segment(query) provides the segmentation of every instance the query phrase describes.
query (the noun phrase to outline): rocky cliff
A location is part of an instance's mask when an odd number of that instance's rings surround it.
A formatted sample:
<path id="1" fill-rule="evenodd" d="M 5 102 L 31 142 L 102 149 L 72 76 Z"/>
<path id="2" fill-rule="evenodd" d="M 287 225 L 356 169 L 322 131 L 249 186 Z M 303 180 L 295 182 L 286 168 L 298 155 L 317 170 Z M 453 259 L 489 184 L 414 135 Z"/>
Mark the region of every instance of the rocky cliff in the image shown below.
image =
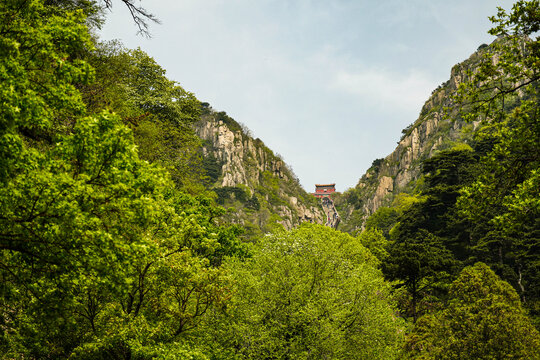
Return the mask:
<path id="1" fill-rule="evenodd" d="M 208 104 L 203 104 L 203 114 L 200 121 L 195 124 L 196 133 L 203 141 L 202 153 L 204 166 L 209 177 L 210 187 L 218 194 L 218 202 L 230 210 L 227 215 L 229 221 L 243 225 L 249 235 L 256 235 L 270 230 L 278 224 L 282 225 L 285 229 L 289 229 L 302 222 L 324 223 L 325 217 L 319 202 L 302 188 L 292 170 L 280 157 L 275 154 L 259 139 L 255 139 L 250 135 L 250 131 L 222 112 L 217 112 L 211 109 Z"/>
<path id="2" fill-rule="evenodd" d="M 484 45 L 468 59 L 452 68 L 449 80 L 439 86 L 425 103 L 417 120 L 401 132 L 402 136 L 395 150 L 384 158 L 375 160 L 372 165 L 362 177 L 354 188 L 347 191 L 336 199 L 336 205 L 342 217 L 341 230 L 353 232 L 362 229 L 367 218 L 382 206 L 389 206 L 398 193 L 413 191 L 420 177 L 422 161 L 430 157 L 438 151 L 453 147 L 459 143 L 468 143 L 472 138 L 472 134 L 480 123 L 467 123 L 462 120 L 453 106 L 452 98 L 461 82 L 467 77 L 467 72 L 473 69 L 480 59 Z"/>

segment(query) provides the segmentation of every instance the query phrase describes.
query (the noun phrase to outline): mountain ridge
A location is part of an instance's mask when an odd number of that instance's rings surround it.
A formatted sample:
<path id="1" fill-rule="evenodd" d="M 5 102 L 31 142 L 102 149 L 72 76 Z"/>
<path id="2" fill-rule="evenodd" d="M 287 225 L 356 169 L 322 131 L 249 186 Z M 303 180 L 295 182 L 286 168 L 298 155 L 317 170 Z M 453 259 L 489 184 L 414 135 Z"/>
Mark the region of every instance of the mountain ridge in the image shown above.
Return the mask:
<path id="1" fill-rule="evenodd" d="M 247 128 L 230 117 L 226 113 L 213 110 L 208 103 L 203 103 L 201 119 L 194 126 L 196 134 L 203 140 L 201 151 L 206 171 L 210 178 L 209 187 L 218 194 L 218 203 L 231 209 L 226 218 L 231 222 L 243 225 L 247 230 L 249 236 L 270 231 L 276 223 L 289 230 L 303 222 L 324 224 L 325 214 L 318 200 L 303 189 L 291 168 L 258 138 L 254 139 Z"/>
<path id="2" fill-rule="evenodd" d="M 488 45 L 483 44 L 465 60 L 453 66 L 450 73 L 450 78 L 433 90 L 431 95 L 424 104 L 417 119 L 406 128 L 402 130 L 402 135 L 396 148 L 384 158 L 376 159 L 355 186 L 337 197 L 336 204 L 342 217 L 342 224 L 340 228 L 344 231 L 353 232 L 361 231 L 364 227 L 366 220 L 382 206 L 389 206 L 398 194 L 412 192 L 421 176 L 421 162 L 440 151 L 451 148 L 461 143 L 469 143 L 472 139 L 472 135 L 480 125 L 480 120 L 469 123 L 465 122 L 459 115 L 458 110 L 453 107 L 454 103 L 453 98 L 460 84 L 467 79 L 468 73 L 478 64 L 485 49 Z"/>

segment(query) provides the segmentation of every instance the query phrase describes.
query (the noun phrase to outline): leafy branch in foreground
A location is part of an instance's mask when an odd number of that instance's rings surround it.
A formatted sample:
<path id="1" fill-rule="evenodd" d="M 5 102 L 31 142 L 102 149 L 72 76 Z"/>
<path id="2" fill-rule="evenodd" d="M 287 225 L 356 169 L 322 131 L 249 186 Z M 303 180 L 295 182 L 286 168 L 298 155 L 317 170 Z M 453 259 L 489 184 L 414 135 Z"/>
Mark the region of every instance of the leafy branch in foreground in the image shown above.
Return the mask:
<path id="1" fill-rule="evenodd" d="M 107 111 L 88 111 L 79 90 L 91 82 L 96 72 L 81 57 L 93 48 L 82 11 L 45 6 L 39 1 L 0 1 L 0 96 L 0 309 L 0 353 L 7 358 L 152 358 L 169 355 L 187 356 L 198 352 L 186 339 L 210 306 L 218 308 L 229 296 L 228 279 L 220 265 L 224 257 L 246 252 L 236 238 L 237 228 L 217 225 L 215 219 L 220 213 L 209 199 L 182 194 L 175 187 L 165 170 L 140 158 L 132 131 L 119 116 Z M 199 103 L 190 94 L 188 104 Z M 168 121 L 181 120 L 173 113 Z"/>

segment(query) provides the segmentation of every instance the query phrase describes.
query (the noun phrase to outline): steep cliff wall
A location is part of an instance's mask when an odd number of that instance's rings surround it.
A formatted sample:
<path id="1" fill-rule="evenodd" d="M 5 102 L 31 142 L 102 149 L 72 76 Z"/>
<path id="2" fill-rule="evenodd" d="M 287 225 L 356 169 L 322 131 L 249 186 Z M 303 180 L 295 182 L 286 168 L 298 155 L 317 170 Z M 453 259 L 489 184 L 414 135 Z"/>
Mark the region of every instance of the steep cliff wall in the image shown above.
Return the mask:
<path id="1" fill-rule="evenodd" d="M 404 192 L 412 192 L 420 177 L 421 169 L 421 162 L 438 151 L 449 148 L 461 142 L 469 142 L 479 123 L 467 123 L 462 120 L 454 108 L 452 98 L 461 82 L 467 77 L 467 72 L 472 69 L 478 63 L 482 51 L 478 50 L 468 59 L 452 68 L 450 79 L 433 91 L 431 96 L 425 103 L 417 120 L 407 128 L 402 131 L 402 136 L 395 150 L 385 158 L 375 160 L 370 168 L 361 178 L 355 188 L 349 190 L 336 199 L 336 205 L 342 217 L 342 224 L 339 229 L 353 232 L 361 229 L 366 219 L 380 207 L 390 205 L 397 194 Z"/>
<path id="2" fill-rule="evenodd" d="M 260 139 L 253 139 L 247 129 L 222 112 L 215 112 L 206 105 L 200 121 L 195 124 L 196 133 L 203 141 L 202 155 L 210 178 L 211 186 L 218 195 L 218 202 L 231 209 L 228 215 L 228 220 L 242 225 L 253 235 L 271 230 L 274 224 L 280 224 L 287 230 L 302 222 L 324 223 L 325 217 L 319 202 L 302 188 L 293 172 L 281 158 L 273 153 Z"/>

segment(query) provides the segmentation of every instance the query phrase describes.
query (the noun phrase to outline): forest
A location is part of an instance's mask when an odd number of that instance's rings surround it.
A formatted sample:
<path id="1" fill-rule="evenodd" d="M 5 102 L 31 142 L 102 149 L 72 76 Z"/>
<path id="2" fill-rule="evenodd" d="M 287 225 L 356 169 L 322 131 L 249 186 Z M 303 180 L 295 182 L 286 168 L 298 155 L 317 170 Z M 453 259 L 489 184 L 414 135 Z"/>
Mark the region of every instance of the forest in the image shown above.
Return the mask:
<path id="1" fill-rule="evenodd" d="M 113 0 L 2 0 L 0 8 L 0 359 L 447 359 L 540 359 L 540 88 L 540 0 L 518 0 L 511 9 L 494 8 L 490 33 L 498 39 L 484 49 L 479 63 L 460 83 L 446 114 L 478 125 L 470 142 L 457 144 L 422 161 L 422 176 L 410 193 L 398 195 L 391 205 L 379 208 L 366 222 L 363 231 L 347 232 L 307 222 L 288 230 L 276 225 L 252 232 L 231 220 L 222 204 L 224 196 L 244 197 L 250 208 L 259 209 L 263 200 L 234 188 L 212 189 L 218 162 L 201 154 L 202 141 L 192 127 L 208 110 L 208 105 L 165 75 L 166 71 L 141 49 L 127 49 L 120 42 L 102 42 L 94 31 L 102 25 Z M 131 0 L 120 0 L 118 6 L 127 6 L 143 33 L 155 17 Z"/>

